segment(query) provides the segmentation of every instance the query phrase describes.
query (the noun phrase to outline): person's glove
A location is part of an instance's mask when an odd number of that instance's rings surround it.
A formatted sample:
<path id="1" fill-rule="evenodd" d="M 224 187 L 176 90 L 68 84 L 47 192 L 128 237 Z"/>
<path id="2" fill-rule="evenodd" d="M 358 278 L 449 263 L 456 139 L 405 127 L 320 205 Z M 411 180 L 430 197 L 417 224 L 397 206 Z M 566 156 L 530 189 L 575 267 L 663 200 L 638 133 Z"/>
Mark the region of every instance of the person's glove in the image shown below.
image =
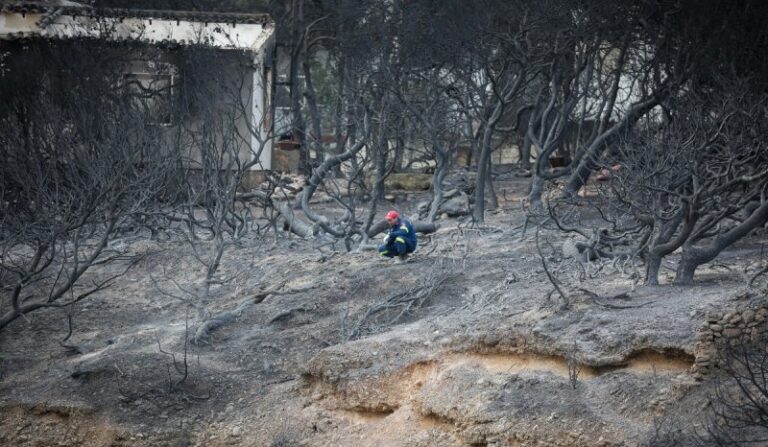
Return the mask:
<path id="1" fill-rule="evenodd" d="M 384 244 L 387 244 L 389 240 L 389 236 L 388 234 L 384 236 L 383 241 Z"/>

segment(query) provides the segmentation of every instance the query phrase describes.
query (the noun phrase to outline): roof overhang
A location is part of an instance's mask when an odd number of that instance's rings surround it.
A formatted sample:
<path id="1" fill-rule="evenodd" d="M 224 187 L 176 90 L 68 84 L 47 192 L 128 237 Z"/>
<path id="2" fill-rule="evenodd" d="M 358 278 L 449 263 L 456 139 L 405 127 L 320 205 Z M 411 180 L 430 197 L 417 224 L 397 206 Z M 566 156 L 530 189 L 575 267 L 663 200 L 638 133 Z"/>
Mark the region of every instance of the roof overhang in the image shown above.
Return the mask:
<path id="1" fill-rule="evenodd" d="M 268 14 L 209 13 L 192 11 L 172 11 L 117 9 L 98 9 L 82 5 L 73 6 L 69 1 L 63 6 L 48 5 L 32 2 L 23 2 L 0 7 L 0 40 L 11 40 L 23 38 L 76 39 L 80 38 L 138 42 L 150 44 L 200 45 L 225 49 L 238 49 L 259 53 L 267 46 L 274 32 L 274 23 Z"/>

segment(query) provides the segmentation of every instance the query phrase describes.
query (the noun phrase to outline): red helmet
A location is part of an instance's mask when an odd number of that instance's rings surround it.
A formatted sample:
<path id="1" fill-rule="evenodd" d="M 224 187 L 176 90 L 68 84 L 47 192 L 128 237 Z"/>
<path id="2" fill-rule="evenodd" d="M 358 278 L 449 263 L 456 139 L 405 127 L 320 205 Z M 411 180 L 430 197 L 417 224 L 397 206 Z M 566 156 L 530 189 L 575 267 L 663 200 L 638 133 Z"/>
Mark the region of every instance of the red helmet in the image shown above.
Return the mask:
<path id="1" fill-rule="evenodd" d="M 396 220 L 399 218 L 399 214 L 397 211 L 391 210 L 386 215 L 386 219 L 391 220 Z"/>

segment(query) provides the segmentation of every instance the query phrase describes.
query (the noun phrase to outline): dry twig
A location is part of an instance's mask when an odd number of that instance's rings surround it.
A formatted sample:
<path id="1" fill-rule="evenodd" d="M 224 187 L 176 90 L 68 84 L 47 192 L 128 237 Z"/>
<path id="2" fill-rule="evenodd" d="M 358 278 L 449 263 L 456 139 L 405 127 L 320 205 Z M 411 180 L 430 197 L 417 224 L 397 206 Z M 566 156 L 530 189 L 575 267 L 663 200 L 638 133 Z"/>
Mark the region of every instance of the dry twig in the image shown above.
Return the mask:
<path id="1" fill-rule="evenodd" d="M 347 328 L 348 309 L 342 320 L 341 336 L 345 342 L 359 337 L 364 333 L 372 333 L 395 324 L 405 315 L 423 306 L 425 302 L 435 295 L 446 281 L 455 276 L 455 271 L 441 265 L 430 270 L 406 289 L 389 295 L 381 301 L 367 308 L 352 326 Z"/>

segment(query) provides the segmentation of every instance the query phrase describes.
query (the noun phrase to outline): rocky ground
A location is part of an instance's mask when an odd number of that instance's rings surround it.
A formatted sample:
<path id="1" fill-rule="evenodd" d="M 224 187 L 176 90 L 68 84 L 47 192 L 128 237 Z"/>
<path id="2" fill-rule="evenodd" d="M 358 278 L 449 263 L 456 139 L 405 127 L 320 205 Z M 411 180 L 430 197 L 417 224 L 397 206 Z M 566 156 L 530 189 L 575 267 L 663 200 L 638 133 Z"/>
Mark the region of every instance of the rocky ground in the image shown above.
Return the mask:
<path id="1" fill-rule="evenodd" d="M 565 298 L 554 292 L 538 253 L 535 229 L 523 232 L 524 215 L 517 202 L 523 186 L 513 182 L 502 186 L 504 205 L 482 228 L 463 228 L 456 219 L 442 219 L 437 233 L 422 239 L 419 252 L 405 265 L 377 258 L 373 252 L 348 253 L 286 236 L 248 239 L 226 252 L 215 288 L 215 313 L 240 308 L 239 318 L 215 331 L 209 344 L 185 344 L 198 325 L 197 314 L 186 306 L 183 289 L 195 286 L 203 274 L 188 245 L 179 241 L 124 240 L 122 249 L 146 257 L 113 287 L 72 308 L 73 335 L 61 346 L 68 331 L 66 311 L 43 311 L 16 322 L 0 336 L 0 445 L 169 446 L 184 445 L 333 446 L 628 446 L 651 444 L 663 421 L 673 418 L 694 424 L 708 398 L 710 378 L 718 367 L 716 341 L 731 335 L 762 332 L 767 313 L 762 281 L 749 288 L 744 280 L 763 265 L 761 246 L 768 238 L 756 234 L 698 272 L 695 287 L 674 287 L 664 273 L 660 287 L 640 287 L 641 266 L 594 262 L 581 266 L 560 248 L 568 238 L 547 229 L 538 234 L 544 260 L 563 285 Z M 401 208 L 415 208 L 419 197 L 411 197 Z M 261 300 L 254 299 L 266 289 L 274 291 Z"/>

